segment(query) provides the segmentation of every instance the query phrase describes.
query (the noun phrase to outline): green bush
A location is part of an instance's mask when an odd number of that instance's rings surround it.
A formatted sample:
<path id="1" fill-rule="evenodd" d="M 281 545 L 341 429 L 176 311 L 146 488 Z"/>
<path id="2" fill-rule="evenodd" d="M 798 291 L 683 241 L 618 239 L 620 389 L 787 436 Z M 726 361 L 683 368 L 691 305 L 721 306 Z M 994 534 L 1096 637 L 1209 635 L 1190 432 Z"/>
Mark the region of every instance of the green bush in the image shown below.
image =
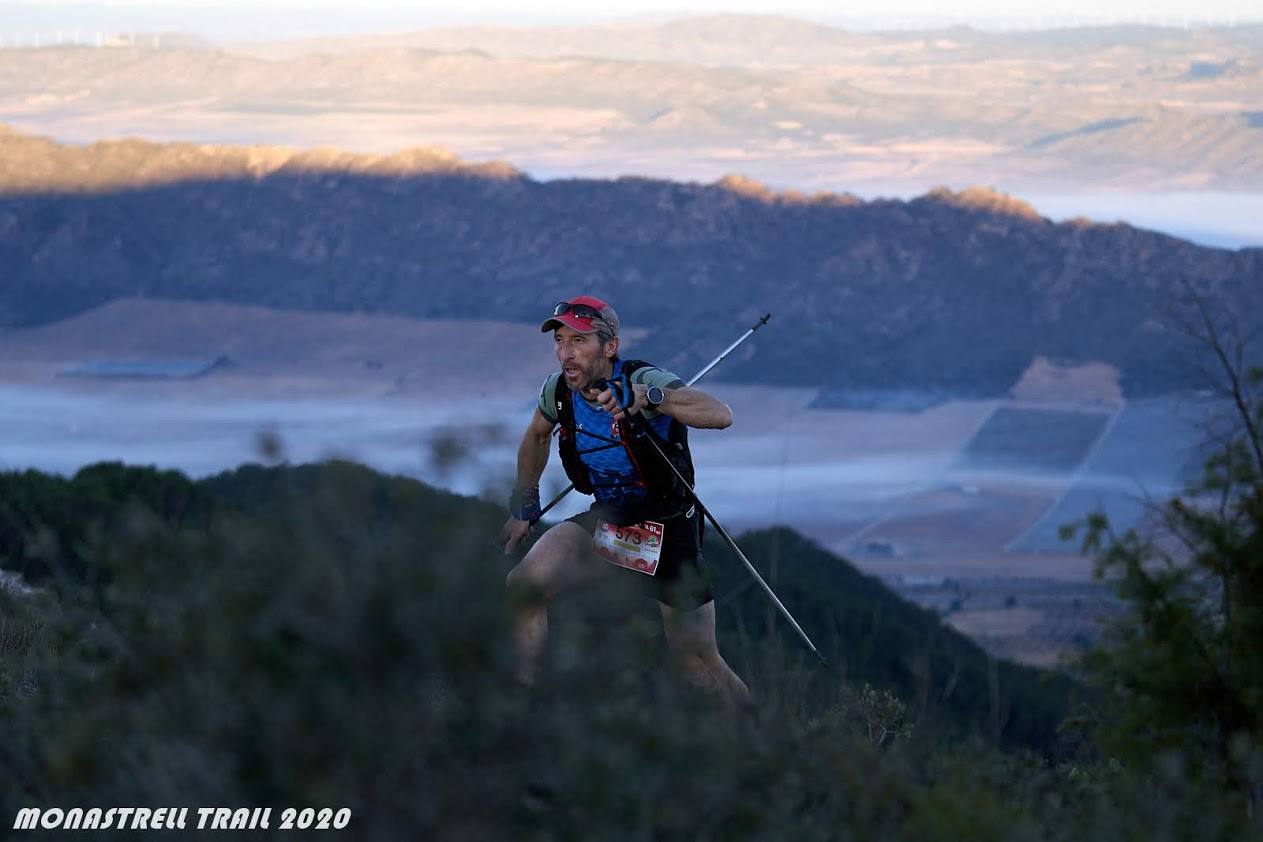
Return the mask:
<path id="1" fill-rule="evenodd" d="M 760 710 L 756 719 L 736 719 L 664 672 L 661 635 L 652 606 L 614 583 L 557 606 L 548 669 L 539 691 L 526 696 L 512 683 L 502 587 L 510 563 L 489 541 L 504 518 L 500 509 L 342 463 L 295 469 L 242 469 L 202 485 L 218 502 L 198 520 L 137 506 L 74 549 L 101 576 L 29 597 L 4 597 L 3 697 L 0 703 L 1 816 L 29 806 L 194 805 L 350 807 L 355 839 L 1068 839 L 1240 839 L 1243 821 L 1197 778 L 1176 770 L 1150 780 L 1116 766 L 1061 764 L 1047 754 L 1005 751 L 986 728 L 965 739 L 913 719 L 927 707 L 876 682 L 867 687 L 806 675 L 800 652 L 748 624 L 745 638 L 721 628 L 721 645 L 749 663 Z"/>

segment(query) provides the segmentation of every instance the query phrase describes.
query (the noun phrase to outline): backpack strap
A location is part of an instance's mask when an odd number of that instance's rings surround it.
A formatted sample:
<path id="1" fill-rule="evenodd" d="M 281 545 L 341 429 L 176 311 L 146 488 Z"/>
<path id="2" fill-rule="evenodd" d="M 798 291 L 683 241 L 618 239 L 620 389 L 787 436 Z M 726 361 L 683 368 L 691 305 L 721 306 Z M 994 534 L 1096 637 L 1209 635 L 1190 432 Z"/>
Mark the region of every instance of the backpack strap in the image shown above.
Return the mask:
<path id="1" fill-rule="evenodd" d="M 578 453 L 571 390 L 560 386 L 561 376 L 557 375 L 545 384 L 546 397 L 556 413 L 556 421 L 560 426 L 558 437 L 558 452 L 565 472 L 577 491 L 584 494 L 592 494 L 594 489 L 589 471 Z"/>
<path id="2" fill-rule="evenodd" d="M 620 422 L 620 439 L 605 439 L 609 443 L 601 447 L 625 447 L 639 477 L 635 483 L 617 483 L 644 485 L 655 490 L 655 496 L 672 498 L 685 504 L 691 503 L 690 489 L 694 480 L 694 471 L 688 447 L 687 426 L 671 418 L 666 439 L 660 438 L 648 424 L 638 425 L 639 433 L 633 433 L 624 422 Z M 545 382 L 544 396 L 549 406 L 553 408 L 559 425 L 558 449 L 565 473 L 580 493 L 591 494 L 596 490 L 589 471 L 582 459 L 577 445 L 572 392 L 562 385 L 558 374 Z M 643 439 L 644 435 L 653 436 L 686 479 L 688 487 L 682 487 L 672 472 L 661 463 L 661 459 Z M 639 370 L 654 367 L 652 363 L 641 360 L 624 360 L 619 371 L 629 379 Z M 591 433 L 586 434 L 599 439 L 604 437 Z"/>
<path id="3" fill-rule="evenodd" d="M 558 385 L 561 379 L 561 374 L 554 373 L 547 378 L 542 388 L 542 405 L 549 407 L 552 414 L 551 418 L 545 413 L 545 418 L 555 423 L 561 423 L 563 408 L 559 391 L 566 391 L 566 403 L 569 399 L 568 390 L 559 390 Z"/>

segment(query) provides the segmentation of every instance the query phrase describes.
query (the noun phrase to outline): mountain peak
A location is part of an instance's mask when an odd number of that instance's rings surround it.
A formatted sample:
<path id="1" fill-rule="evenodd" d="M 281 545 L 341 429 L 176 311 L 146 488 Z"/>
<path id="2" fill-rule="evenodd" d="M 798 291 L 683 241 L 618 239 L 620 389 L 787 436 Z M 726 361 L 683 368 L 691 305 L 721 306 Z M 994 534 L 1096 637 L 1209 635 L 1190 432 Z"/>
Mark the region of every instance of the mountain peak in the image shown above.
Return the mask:
<path id="1" fill-rule="evenodd" d="M 100 141 L 83 147 L 62 144 L 25 134 L 0 124 L 4 153 L 0 158 L 0 191 L 65 190 L 122 188 L 207 178 L 262 177 L 281 171 L 349 173 L 372 175 L 407 176 L 434 173 L 466 172 L 499 181 L 521 177 L 520 172 L 505 162 L 469 163 L 441 147 L 412 147 L 384 155 L 352 153 L 328 147 L 308 149 L 267 145 L 241 146 L 180 143 L 159 143 L 133 138 Z"/>
<path id="2" fill-rule="evenodd" d="M 776 198 L 776 193 L 766 185 L 752 178 L 739 174 L 728 174 L 716 181 L 715 186 L 746 198 L 757 199 L 770 202 Z"/>
<path id="3" fill-rule="evenodd" d="M 922 199 L 967 209 L 987 211 L 993 213 L 1018 217 L 1036 222 L 1043 221 L 1044 217 L 1028 202 L 993 188 L 980 186 L 972 186 L 959 191 L 954 191 L 946 187 L 937 187 L 928 192 Z"/>

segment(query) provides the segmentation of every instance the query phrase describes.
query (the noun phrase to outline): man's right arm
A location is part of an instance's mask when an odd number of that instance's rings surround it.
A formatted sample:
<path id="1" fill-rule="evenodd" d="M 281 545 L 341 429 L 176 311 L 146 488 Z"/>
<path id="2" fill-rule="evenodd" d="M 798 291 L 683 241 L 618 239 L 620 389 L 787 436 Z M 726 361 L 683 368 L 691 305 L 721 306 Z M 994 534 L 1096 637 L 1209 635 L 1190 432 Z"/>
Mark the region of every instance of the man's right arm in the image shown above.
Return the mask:
<path id="1" fill-rule="evenodd" d="M 555 422 L 548 420 L 536 406 L 533 416 L 520 444 L 517 459 L 517 487 L 522 488 L 537 486 L 548 461 L 551 442 L 551 435 Z"/>
<path id="2" fill-rule="evenodd" d="M 551 443 L 551 434 L 556 422 L 548 420 L 537 407 L 520 444 L 517 459 L 517 476 L 511 506 L 520 505 L 524 495 L 533 496 L 537 509 L 539 500 L 538 484 L 548 460 Z M 524 519 L 516 516 L 524 512 L 514 512 L 502 527 L 501 537 L 505 541 L 504 552 L 508 555 L 529 533 L 532 526 L 529 517 Z"/>

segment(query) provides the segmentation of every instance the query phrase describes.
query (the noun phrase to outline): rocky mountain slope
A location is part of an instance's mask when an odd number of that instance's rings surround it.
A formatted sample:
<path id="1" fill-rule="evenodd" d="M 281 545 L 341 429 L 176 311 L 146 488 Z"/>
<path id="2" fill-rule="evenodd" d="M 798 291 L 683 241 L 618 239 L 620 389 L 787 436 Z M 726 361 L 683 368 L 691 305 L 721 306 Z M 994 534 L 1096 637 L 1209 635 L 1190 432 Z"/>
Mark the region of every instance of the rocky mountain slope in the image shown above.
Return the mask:
<path id="1" fill-rule="evenodd" d="M 128 143 L 69 148 L 10 132 L 0 139 L 0 325 L 17 327 L 57 320 L 118 297 L 143 296 L 240 302 L 287 308 L 432 317 L 533 321 L 556 300 L 583 290 L 614 300 L 628 325 L 652 330 L 641 346 L 656 359 L 691 371 L 766 310 L 775 313 L 777 329 L 758 336 L 723 373 L 728 379 L 851 388 L 914 387 L 970 395 L 1003 394 L 1037 355 L 1064 362 L 1100 361 L 1119 366 L 1129 395 L 1197 384 L 1186 339 L 1172 322 L 1173 310 L 1194 290 L 1254 328 L 1263 284 L 1263 249 L 1215 250 L 1121 224 L 1051 223 L 1019 200 L 982 189 L 933 192 L 912 201 L 863 201 L 846 195 L 777 193 L 740 178 L 707 185 L 638 179 L 534 181 L 503 165 L 475 167 L 427 152 L 388 158 Z"/>

